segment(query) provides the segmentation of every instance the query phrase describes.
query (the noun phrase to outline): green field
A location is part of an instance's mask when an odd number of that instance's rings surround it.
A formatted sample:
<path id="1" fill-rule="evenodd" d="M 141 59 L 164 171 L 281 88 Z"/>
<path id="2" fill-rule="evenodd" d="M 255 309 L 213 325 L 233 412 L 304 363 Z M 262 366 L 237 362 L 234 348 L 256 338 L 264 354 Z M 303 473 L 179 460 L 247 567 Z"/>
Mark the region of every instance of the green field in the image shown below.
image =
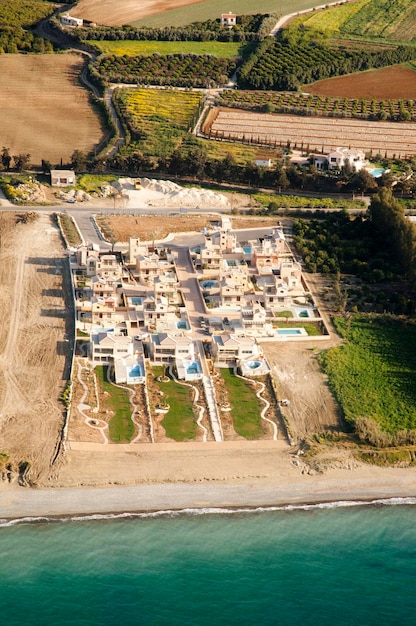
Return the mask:
<path id="1" fill-rule="evenodd" d="M 134 56 L 139 55 L 147 55 L 157 53 L 161 55 L 176 54 L 207 54 L 224 58 L 234 58 L 239 55 L 241 47 L 241 43 L 212 41 L 204 42 L 182 41 L 135 41 L 125 40 L 123 41 L 98 41 L 94 42 L 94 47 L 98 48 L 102 53 L 109 54 Z"/>
<path id="2" fill-rule="evenodd" d="M 331 349 L 321 355 L 321 363 L 329 378 L 329 383 L 341 407 L 347 421 L 353 423 L 360 418 L 369 418 L 377 423 L 384 432 L 395 434 L 400 431 L 416 429 L 416 353 L 414 349 L 416 342 L 416 323 L 385 316 L 364 316 L 356 315 L 348 320 L 341 318 L 335 319 L 337 329 L 346 341 L 342 346 Z"/>
<path id="3" fill-rule="evenodd" d="M 263 0 L 260 5 L 253 3 L 252 0 L 239 0 L 238 6 L 231 7 L 222 0 L 208 0 L 158 14 L 131 23 L 136 26 L 146 26 L 155 28 L 169 26 L 183 26 L 195 22 L 204 21 L 219 18 L 222 13 L 230 11 L 234 11 L 240 15 L 246 14 L 267 13 L 275 14 L 279 16 L 320 5 L 319 0 L 291 0 L 287 1 L 279 0 Z"/>
<path id="4" fill-rule="evenodd" d="M 327 36 L 334 38 L 353 39 L 362 39 L 366 41 L 382 41 L 406 43 L 416 43 L 416 8 L 414 0 L 360 0 L 353 3 L 333 8 L 297 18 L 292 24 L 292 28 L 301 23 L 307 27 L 323 33 Z"/>

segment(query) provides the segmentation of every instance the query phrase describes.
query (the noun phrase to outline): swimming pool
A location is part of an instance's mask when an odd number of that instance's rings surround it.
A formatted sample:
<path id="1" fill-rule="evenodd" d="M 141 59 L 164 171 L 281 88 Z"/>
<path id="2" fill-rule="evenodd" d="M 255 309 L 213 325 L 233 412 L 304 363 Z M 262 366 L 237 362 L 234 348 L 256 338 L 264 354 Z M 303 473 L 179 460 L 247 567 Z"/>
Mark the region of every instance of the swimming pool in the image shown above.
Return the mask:
<path id="1" fill-rule="evenodd" d="M 383 168 L 375 168 L 371 170 L 369 170 L 369 174 L 375 178 L 378 178 L 382 176 L 382 175 L 386 170 Z"/>
<path id="2" fill-rule="evenodd" d="M 142 298 L 140 297 L 131 297 L 130 299 L 132 304 L 137 305 L 141 305 L 142 303 Z"/>
<path id="3" fill-rule="evenodd" d="M 202 289 L 209 289 L 218 288 L 219 284 L 218 281 L 210 280 L 205 280 L 200 283 Z"/>
<path id="4" fill-rule="evenodd" d="M 189 330 L 189 327 L 187 321 L 183 320 L 179 320 L 176 325 L 177 329 L 188 330 Z"/>
<path id="5" fill-rule="evenodd" d="M 245 363 L 246 367 L 253 370 L 258 368 L 261 367 L 262 363 L 261 361 L 250 361 Z"/>
<path id="6" fill-rule="evenodd" d="M 140 364 L 136 364 L 135 366 L 131 368 L 127 368 L 127 383 L 130 384 L 135 382 L 139 382 L 144 376 L 144 372 L 143 368 Z"/>
<path id="7" fill-rule="evenodd" d="M 277 329 L 277 334 L 280 335 L 300 335 L 304 334 L 304 329 L 296 328 L 292 328 L 284 329 L 281 328 Z"/>

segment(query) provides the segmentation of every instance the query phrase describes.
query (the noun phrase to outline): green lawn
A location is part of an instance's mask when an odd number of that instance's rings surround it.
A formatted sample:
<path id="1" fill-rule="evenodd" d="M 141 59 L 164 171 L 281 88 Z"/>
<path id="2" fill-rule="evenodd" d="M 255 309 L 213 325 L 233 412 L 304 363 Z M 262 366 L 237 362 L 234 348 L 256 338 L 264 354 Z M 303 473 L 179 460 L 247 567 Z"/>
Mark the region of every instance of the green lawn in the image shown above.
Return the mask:
<path id="1" fill-rule="evenodd" d="M 401 430 L 416 429 L 416 323 L 386 316 L 373 316 L 357 315 L 347 320 L 341 318 L 335 319 L 337 328 L 346 341 L 342 346 L 328 350 L 321 355 L 321 363 L 329 378 L 329 382 L 347 420 L 352 423 L 358 418 L 362 417 L 374 419 L 384 431 L 393 434 Z"/>
<path id="2" fill-rule="evenodd" d="M 223 12 L 234 10 L 238 15 L 262 13 L 270 13 L 278 15 L 285 15 L 290 13 L 320 5 L 321 3 L 317 0 L 262 0 L 261 5 L 257 5 L 250 0 L 239 0 L 238 6 L 232 7 L 226 6 L 222 0 L 208 0 L 206 1 L 186 6 L 168 11 L 142 19 L 131 23 L 136 26 L 162 27 L 169 26 L 183 26 L 195 22 L 219 18 Z"/>
<path id="3" fill-rule="evenodd" d="M 204 42 L 182 41 L 98 41 L 94 42 L 94 47 L 98 48 L 102 53 L 109 54 L 134 56 L 141 55 L 149 55 L 155 53 L 162 55 L 177 54 L 195 54 L 202 55 L 207 54 L 224 58 L 234 58 L 240 54 L 242 43 L 212 41 Z"/>
<path id="4" fill-rule="evenodd" d="M 232 414 L 234 422 L 234 427 L 237 434 L 247 439 L 257 439 L 263 435 L 263 431 L 260 414 L 261 410 L 260 403 L 252 387 L 245 380 L 238 377 L 229 369 L 221 368 L 219 371 L 225 382 L 232 410 Z"/>
<path id="5" fill-rule="evenodd" d="M 177 441 L 185 441 L 195 439 L 198 427 L 196 423 L 193 408 L 193 393 L 191 388 L 180 384 L 173 380 L 167 382 L 156 382 L 163 393 L 163 402 L 166 402 L 170 407 L 163 420 L 162 423 L 168 437 Z M 155 378 L 163 375 L 164 368 L 160 367 L 154 367 L 152 371 Z"/>
<path id="6" fill-rule="evenodd" d="M 107 392 L 109 395 L 105 402 L 106 405 L 114 414 L 109 423 L 109 436 L 112 442 L 117 443 L 129 443 L 133 437 L 135 428 L 131 418 L 131 406 L 127 390 L 115 386 L 107 382 L 107 374 L 108 366 L 97 366 L 95 370 L 98 382 L 103 391 Z"/>

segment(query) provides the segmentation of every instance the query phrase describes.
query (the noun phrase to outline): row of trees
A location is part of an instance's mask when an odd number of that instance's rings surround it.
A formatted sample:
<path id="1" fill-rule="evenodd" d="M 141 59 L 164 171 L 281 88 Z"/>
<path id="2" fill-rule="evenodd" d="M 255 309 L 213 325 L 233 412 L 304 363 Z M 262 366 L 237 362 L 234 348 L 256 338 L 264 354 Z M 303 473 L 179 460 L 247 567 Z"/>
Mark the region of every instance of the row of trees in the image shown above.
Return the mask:
<path id="1" fill-rule="evenodd" d="M 133 40 L 170 41 L 206 41 L 241 42 L 260 41 L 269 34 L 277 18 L 266 14 L 237 16 L 237 24 L 232 28 L 224 28 L 221 24 L 219 19 L 193 23 L 188 25 L 179 27 L 143 28 L 135 28 L 131 26 L 113 27 L 100 26 L 92 28 L 82 28 L 71 31 L 71 35 L 78 41 L 100 41 L 104 40 L 113 41 Z"/>

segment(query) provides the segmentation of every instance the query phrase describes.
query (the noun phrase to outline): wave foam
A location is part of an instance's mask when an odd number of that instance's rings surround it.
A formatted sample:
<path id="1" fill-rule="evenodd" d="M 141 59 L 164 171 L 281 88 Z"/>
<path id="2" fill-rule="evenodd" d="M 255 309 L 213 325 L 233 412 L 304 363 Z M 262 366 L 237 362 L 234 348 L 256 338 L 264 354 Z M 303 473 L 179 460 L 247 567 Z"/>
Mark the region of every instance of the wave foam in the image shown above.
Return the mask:
<path id="1" fill-rule="evenodd" d="M 26 517 L 11 519 L 0 519 L 0 527 L 10 527 L 25 524 L 52 523 L 103 521 L 123 519 L 136 519 L 169 518 L 184 516 L 220 515 L 253 514 L 282 511 L 303 511 L 333 509 L 353 507 L 376 506 L 411 506 L 416 505 L 416 497 L 395 497 L 391 498 L 384 498 L 367 501 L 358 500 L 327 502 L 307 504 L 255 507 L 227 508 L 217 507 L 176 509 L 170 509 L 147 512 L 131 512 L 92 514 L 61 517 L 49 517 L 45 516 L 33 517 Z"/>

